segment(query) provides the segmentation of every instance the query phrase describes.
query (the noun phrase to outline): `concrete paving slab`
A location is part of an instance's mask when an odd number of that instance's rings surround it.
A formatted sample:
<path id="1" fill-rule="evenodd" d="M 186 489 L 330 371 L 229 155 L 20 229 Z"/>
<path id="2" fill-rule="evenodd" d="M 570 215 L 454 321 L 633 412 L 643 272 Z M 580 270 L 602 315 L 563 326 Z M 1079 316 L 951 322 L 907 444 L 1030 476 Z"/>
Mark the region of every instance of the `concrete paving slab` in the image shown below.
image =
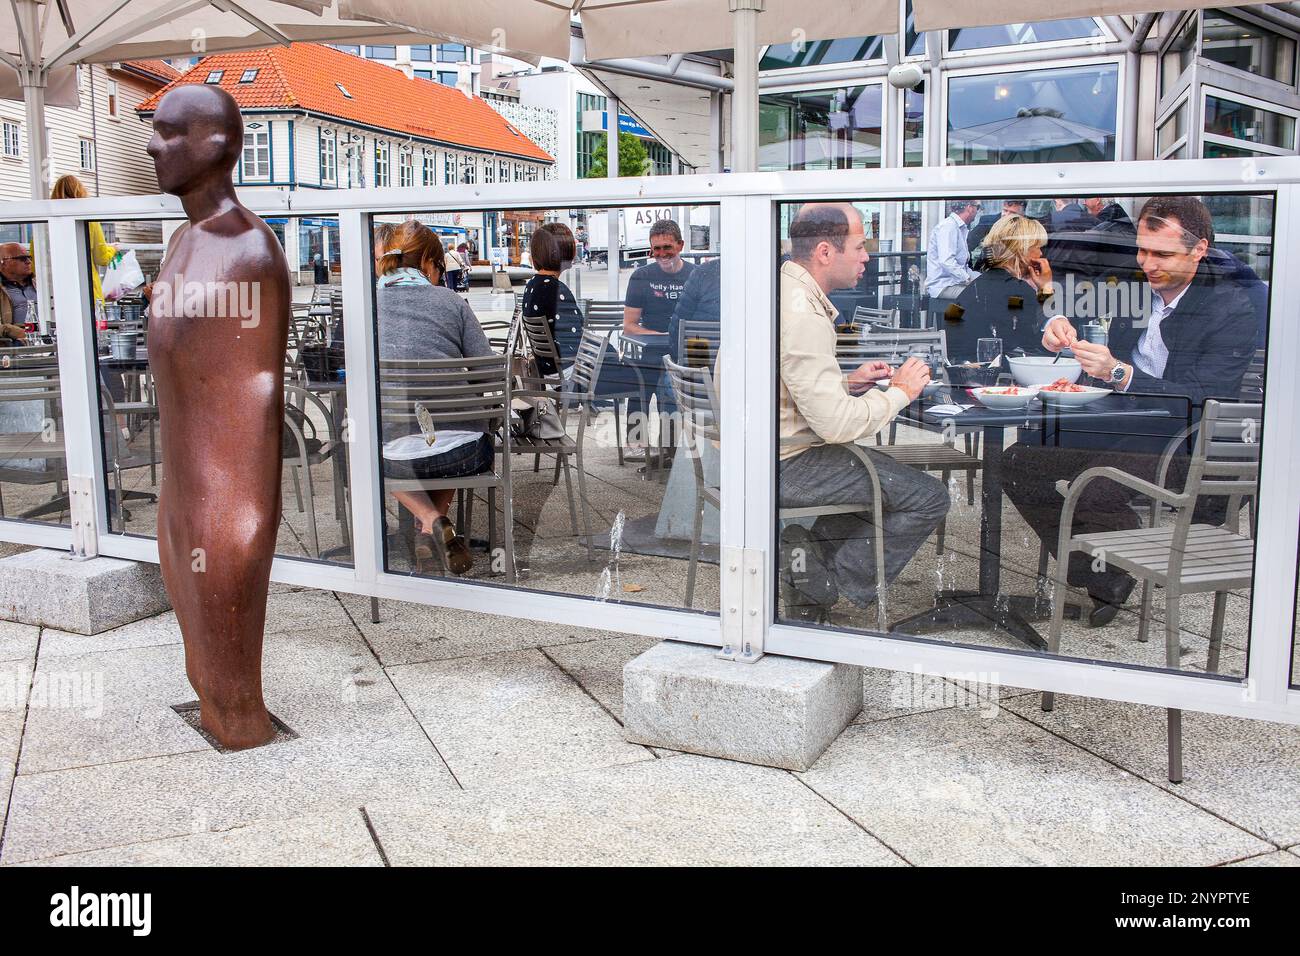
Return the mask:
<path id="1" fill-rule="evenodd" d="M 508 618 L 494 615 L 385 600 L 380 601 L 381 622 L 375 625 L 370 620 L 370 600 L 366 596 L 339 594 L 340 599 L 385 666 L 480 656 L 493 653 L 619 637 L 617 633 L 538 621 Z"/>
<path id="2" fill-rule="evenodd" d="M 0 621 L 0 662 L 16 660 L 32 660 L 35 656 L 38 636 L 42 630 L 37 626 L 8 621 Z"/>
<path id="3" fill-rule="evenodd" d="M 1225 865 L 1236 867 L 1300 867 L 1300 857 L 1284 850 L 1264 854 L 1233 862 Z"/>
<path id="4" fill-rule="evenodd" d="M 24 866 L 74 866 L 97 867 L 150 866 L 356 866 L 369 867 L 382 866 L 383 862 L 359 810 L 353 810 L 309 815 L 284 821 L 255 823 L 219 832 L 207 832 L 79 853 L 72 853 L 13 865 Z"/>
<path id="5" fill-rule="evenodd" d="M 379 839 L 393 865 L 686 865 L 709 866 L 798 865 L 901 865 L 899 858 L 783 771 L 684 754 L 673 758 L 585 772 L 554 779 L 460 793 L 421 803 L 408 801 L 366 804 Z"/>
<path id="6" fill-rule="evenodd" d="M 123 650 L 131 648 L 181 644 L 182 639 L 179 624 L 173 610 L 161 614 L 132 622 L 102 633 L 88 636 L 51 628 L 44 629 L 41 636 L 41 656 L 76 655 L 100 651 Z"/>
<path id="7" fill-rule="evenodd" d="M 623 713 L 623 669 L 626 663 L 659 642 L 657 638 L 628 636 L 619 638 L 559 645 L 542 650 L 621 722 Z"/>
<path id="8" fill-rule="evenodd" d="M 1168 790 L 1282 847 L 1300 840 L 1300 734 L 1300 727 L 1184 711 L 1183 720 L 1184 748 L 1184 782 L 1170 785 L 1166 771 L 1166 722 L 1164 709 L 1131 704 L 1057 695 L 1055 711 L 1043 714 L 1035 697 L 1011 701 L 1007 706 L 1026 718 Z"/>
<path id="9" fill-rule="evenodd" d="M 383 725 L 375 728 L 357 720 L 355 729 L 301 737 L 288 743 L 222 755 L 213 750 L 16 777 L 1 864 L 226 829 L 261 821 L 280 821 L 312 813 L 355 809 L 372 800 L 419 799 L 457 786 L 414 719 L 405 726 Z"/>
<path id="10" fill-rule="evenodd" d="M 0 821 L 6 820 L 11 787 L 16 771 L 26 713 L 27 694 L 35 664 L 34 659 L 0 662 Z"/>
<path id="11" fill-rule="evenodd" d="M 470 789 L 519 778 L 557 774 L 654 758 L 646 749 L 626 742 L 619 724 L 537 649 L 474 658 L 390 667 L 387 672 L 462 786 Z"/>
<path id="12" fill-rule="evenodd" d="M 918 865 L 1206 865 L 1230 861 L 1272 849 L 1268 844 L 1014 716 L 1006 710 L 991 720 L 969 710 L 951 709 L 849 727 L 802 780 L 906 859 Z"/>

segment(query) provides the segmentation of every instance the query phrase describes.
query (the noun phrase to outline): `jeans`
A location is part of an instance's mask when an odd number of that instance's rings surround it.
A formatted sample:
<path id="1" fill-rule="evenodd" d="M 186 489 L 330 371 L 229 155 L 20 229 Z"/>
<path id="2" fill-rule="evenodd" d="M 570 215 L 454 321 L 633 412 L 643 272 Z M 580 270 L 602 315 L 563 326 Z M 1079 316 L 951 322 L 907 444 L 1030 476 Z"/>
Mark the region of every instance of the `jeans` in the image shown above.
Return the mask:
<path id="1" fill-rule="evenodd" d="M 938 478 L 899 463 L 885 454 L 862 448 L 880 478 L 886 584 L 894 581 L 947 513 L 951 502 L 946 488 Z M 779 465 L 779 496 L 781 508 L 841 504 L 862 504 L 870 507 L 875 492 L 863 463 L 843 445 L 818 445 Z M 864 609 L 877 599 L 874 527 L 871 511 L 818 517 L 810 532 L 823 549 L 825 562 L 832 569 L 840 594 Z"/>
<path id="2" fill-rule="evenodd" d="M 383 473 L 386 477 L 398 479 L 439 479 L 471 476 L 490 471 L 495 464 L 495 447 L 491 435 L 484 434 L 475 442 L 469 442 L 442 454 L 407 460 L 383 460 Z"/>

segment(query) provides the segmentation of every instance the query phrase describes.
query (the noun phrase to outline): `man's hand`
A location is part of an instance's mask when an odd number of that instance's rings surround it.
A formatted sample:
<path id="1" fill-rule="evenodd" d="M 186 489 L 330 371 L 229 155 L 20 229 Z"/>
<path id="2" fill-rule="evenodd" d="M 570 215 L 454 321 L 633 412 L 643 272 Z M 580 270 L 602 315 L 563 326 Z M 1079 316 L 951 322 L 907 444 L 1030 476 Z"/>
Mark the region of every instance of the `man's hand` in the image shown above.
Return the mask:
<path id="1" fill-rule="evenodd" d="M 1042 344 L 1045 349 L 1052 352 L 1059 352 L 1066 348 L 1073 348 L 1079 340 L 1075 328 L 1065 316 L 1056 316 L 1049 321 L 1044 330 Z"/>
<path id="2" fill-rule="evenodd" d="M 877 382 L 890 376 L 891 368 L 886 361 L 872 360 L 863 363 L 846 377 L 850 395 L 860 395 L 866 392 Z"/>
<path id="3" fill-rule="evenodd" d="M 892 374 L 891 387 L 898 387 L 906 393 L 910 401 L 916 401 L 921 395 L 925 386 L 929 383 L 931 376 L 929 366 L 915 357 L 910 357 Z"/>
<path id="4" fill-rule="evenodd" d="M 1085 373 L 1095 378 L 1102 379 L 1109 382 L 1112 371 L 1119 362 L 1105 345 L 1079 340 L 1073 347 L 1074 356 L 1080 363 Z M 1131 377 L 1133 371 L 1129 368 L 1127 375 Z"/>

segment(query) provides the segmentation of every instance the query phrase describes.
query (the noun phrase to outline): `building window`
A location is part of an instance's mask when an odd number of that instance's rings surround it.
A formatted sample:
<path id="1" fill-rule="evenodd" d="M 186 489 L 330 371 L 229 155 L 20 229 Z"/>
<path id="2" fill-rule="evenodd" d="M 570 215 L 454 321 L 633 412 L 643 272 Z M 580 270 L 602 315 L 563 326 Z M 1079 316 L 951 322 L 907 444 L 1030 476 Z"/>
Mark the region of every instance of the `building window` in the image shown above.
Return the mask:
<path id="1" fill-rule="evenodd" d="M 1160 96 L 1164 96 L 1175 89 L 1180 78 L 1193 61 L 1197 44 L 1198 28 L 1198 16 L 1194 12 L 1185 21 L 1161 55 L 1160 78 Z"/>
<path id="2" fill-rule="evenodd" d="M 396 45 L 367 45 L 365 54 L 367 58 L 394 60 L 396 59 Z"/>
<path id="3" fill-rule="evenodd" d="M 433 154 L 427 152 L 423 154 L 422 169 L 422 179 L 423 185 L 428 186 L 435 185 L 435 158 Z"/>
<path id="4" fill-rule="evenodd" d="M 458 73 L 454 71 L 437 71 L 437 82 L 443 85 L 453 87 L 457 86 L 458 77 Z"/>
<path id="5" fill-rule="evenodd" d="M 1231 68 L 1289 85 L 1295 82 L 1296 41 L 1221 10 L 1207 10 L 1203 17 L 1201 56 Z"/>
<path id="6" fill-rule="evenodd" d="M 414 185 L 413 176 L 413 157 L 409 150 L 403 150 L 399 155 L 399 186 L 404 187 L 410 187 Z"/>
<path id="7" fill-rule="evenodd" d="M 505 160 L 498 160 L 498 182 L 509 182 L 510 175 L 509 163 Z"/>
<path id="8" fill-rule="evenodd" d="M 3 126 L 3 155 L 9 157 L 20 157 L 20 124 L 4 121 Z"/>
<path id="9" fill-rule="evenodd" d="M 430 62 L 433 58 L 432 48 L 431 45 L 412 45 L 410 48 L 410 54 L 412 62 Z"/>
<path id="10" fill-rule="evenodd" d="M 1186 144 L 1188 100 L 1185 98 L 1157 128 L 1156 137 L 1156 158 L 1173 158 Z"/>
<path id="11" fill-rule="evenodd" d="M 953 77 L 948 78 L 947 162 L 953 165 L 1093 161 L 1113 161 L 1116 157 L 1118 64 L 1112 64 Z"/>
<path id="12" fill-rule="evenodd" d="M 219 84 L 221 81 L 224 74 L 224 70 L 213 70 L 208 73 L 204 84 Z"/>
<path id="13" fill-rule="evenodd" d="M 379 187 L 385 187 L 390 185 L 389 154 L 389 146 L 387 142 L 378 141 L 375 143 L 374 158 L 375 169 L 374 176 L 374 186 Z"/>
<path id="14" fill-rule="evenodd" d="M 417 69 L 413 71 L 416 78 L 433 81 L 434 75 L 432 70 Z"/>
<path id="15" fill-rule="evenodd" d="M 1205 98 L 1204 129 L 1207 135 L 1237 142 L 1220 144 L 1241 149 L 1250 149 L 1252 144 L 1289 152 L 1295 150 L 1296 117 L 1286 114 L 1207 93 Z"/>
<path id="16" fill-rule="evenodd" d="M 332 132 L 322 131 L 321 135 L 319 160 L 320 168 L 320 184 L 335 184 L 337 180 L 337 164 L 336 139 Z"/>
<path id="17" fill-rule="evenodd" d="M 471 154 L 462 158 L 461 179 L 462 184 L 474 184 L 477 180 L 477 158 Z"/>
<path id="18" fill-rule="evenodd" d="M 884 58 L 883 37 L 871 36 L 831 40 L 804 41 L 797 43 L 773 44 L 767 48 L 760 60 L 760 70 L 796 69 L 825 64 L 853 62 Z"/>
<path id="19" fill-rule="evenodd" d="M 242 157 L 242 179 L 246 181 L 259 180 L 269 180 L 271 172 L 270 165 L 270 141 L 269 130 L 260 129 L 246 129 L 244 136 L 244 145 Z"/>
<path id="20" fill-rule="evenodd" d="M 107 87 L 107 113 L 109 117 L 115 119 L 120 117 L 119 108 L 119 94 L 118 85 L 115 80 L 108 80 L 106 85 Z"/>
<path id="21" fill-rule="evenodd" d="M 514 181 L 522 181 L 523 177 L 522 172 L 523 164 L 517 162 L 513 164 Z"/>
<path id="22" fill-rule="evenodd" d="M 764 170 L 786 170 L 868 168 L 881 166 L 882 87 L 874 85 L 769 94 L 760 97 L 759 169 Z"/>
<path id="23" fill-rule="evenodd" d="M 950 51 L 957 52 L 976 49 L 1105 37 L 1105 33 L 1093 17 L 956 29 L 948 31 L 948 47 Z"/>
<path id="24" fill-rule="evenodd" d="M 439 44 L 437 52 L 437 58 L 439 62 L 450 63 L 458 63 L 467 61 L 466 46 L 459 44 Z"/>
<path id="25" fill-rule="evenodd" d="M 925 105 L 925 95 L 915 90 L 906 90 L 903 97 L 903 166 L 908 167 L 925 165 L 925 141 L 924 137 Z"/>
<path id="26" fill-rule="evenodd" d="M 361 52 L 361 47 L 358 45 L 340 44 L 338 45 L 334 45 L 334 48 L 339 51 L 359 56 Z"/>
<path id="27" fill-rule="evenodd" d="M 256 80 L 259 71 L 256 67 L 251 69 L 246 69 L 242 72 L 238 82 L 242 84 L 250 83 Z"/>
<path id="28" fill-rule="evenodd" d="M 85 138 L 80 138 L 79 143 L 80 169 L 92 172 L 95 168 L 95 145 L 93 140 Z"/>
<path id="29" fill-rule="evenodd" d="M 351 93 L 340 83 L 336 82 L 336 86 L 345 98 L 353 98 Z"/>
<path id="30" fill-rule="evenodd" d="M 484 162 L 484 169 L 483 182 L 487 184 L 495 182 L 495 175 L 496 165 L 490 158 Z"/>

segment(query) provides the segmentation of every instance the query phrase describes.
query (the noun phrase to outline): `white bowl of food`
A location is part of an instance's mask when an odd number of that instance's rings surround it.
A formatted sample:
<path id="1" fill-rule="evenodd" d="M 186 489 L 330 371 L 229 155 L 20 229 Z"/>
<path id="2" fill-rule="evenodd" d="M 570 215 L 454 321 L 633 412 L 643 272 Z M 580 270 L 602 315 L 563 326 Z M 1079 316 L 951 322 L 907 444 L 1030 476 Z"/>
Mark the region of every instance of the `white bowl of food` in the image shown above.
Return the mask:
<path id="1" fill-rule="evenodd" d="M 1027 387 L 1048 385 L 1062 378 L 1066 378 L 1071 383 L 1076 382 L 1082 373 L 1082 368 L 1078 360 L 1070 357 L 1034 356 L 1010 357 L 1008 362 L 1015 385 Z"/>
<path id="2" fill-rule="evenodd" d="M 970 389 L 970 394 L 988 408 L 1001 410 L 1018 410 L 1026 408 L 1038 393 L 1038 388 L 1034 386 L 1003 385 L 982 387 Z"/>
<path id="3" fill-rule="evenodd" d="M 1052 383 L 1041 387 L 1037 391 L 1037 396 L 1042 403 L 1059 407 L 1081 407 L 1113 393 L 1109 388 L 1079 385 L 1065 376 Z"/>

